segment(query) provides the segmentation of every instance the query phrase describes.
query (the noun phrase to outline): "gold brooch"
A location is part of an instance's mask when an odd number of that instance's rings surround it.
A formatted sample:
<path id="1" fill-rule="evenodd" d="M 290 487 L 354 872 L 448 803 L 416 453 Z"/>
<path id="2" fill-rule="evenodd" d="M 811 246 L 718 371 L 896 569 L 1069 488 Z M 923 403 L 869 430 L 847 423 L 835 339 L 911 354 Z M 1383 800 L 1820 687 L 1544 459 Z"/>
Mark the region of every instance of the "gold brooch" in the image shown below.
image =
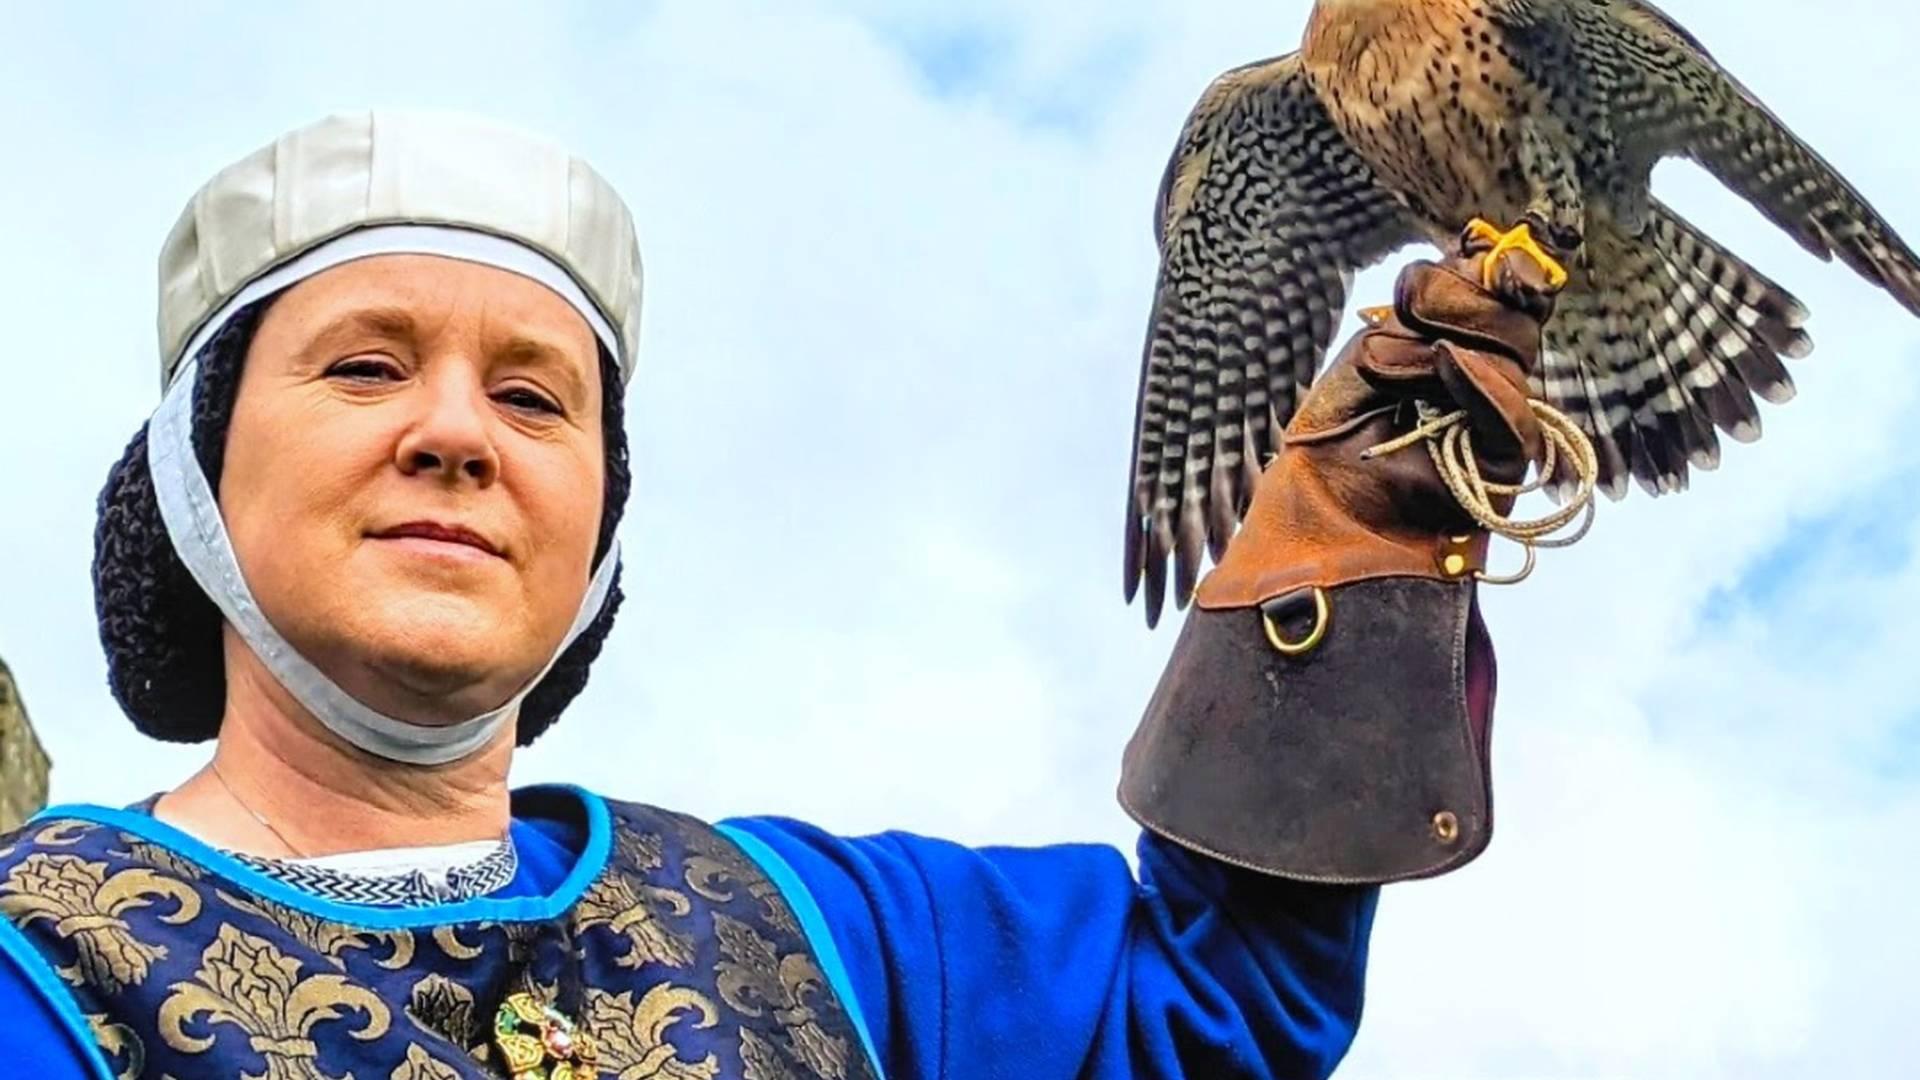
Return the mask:
<path id="1" fill-rule="evenodd" d="M 508 995 L 496 1013 L 493 1040 L 503 1057 L 509 1076 L 514 1080 L 593 1080 L 595 1056 L 591 1041 L 568 1017 L 524 992 Z"/>

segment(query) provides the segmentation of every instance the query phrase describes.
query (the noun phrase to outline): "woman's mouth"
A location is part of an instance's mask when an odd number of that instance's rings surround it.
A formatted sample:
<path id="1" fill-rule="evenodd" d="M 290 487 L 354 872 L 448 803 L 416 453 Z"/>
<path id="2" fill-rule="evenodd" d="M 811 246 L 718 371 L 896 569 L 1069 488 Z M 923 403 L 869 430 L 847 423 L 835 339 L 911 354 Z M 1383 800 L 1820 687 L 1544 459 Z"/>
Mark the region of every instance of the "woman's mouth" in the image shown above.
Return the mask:
<path id="1" fill-rule="evenodd" d="M 413 521 L 394 526 L 371 534 L 375 539 L 404 542 L 427 551 L 439 550 L 444 554 L 461 554 L 457 549 L 464 549 L 497 558 L 504 558 L 504 554 L 498 546 L 477 531 L 457 524 L 431 521 Z"/>

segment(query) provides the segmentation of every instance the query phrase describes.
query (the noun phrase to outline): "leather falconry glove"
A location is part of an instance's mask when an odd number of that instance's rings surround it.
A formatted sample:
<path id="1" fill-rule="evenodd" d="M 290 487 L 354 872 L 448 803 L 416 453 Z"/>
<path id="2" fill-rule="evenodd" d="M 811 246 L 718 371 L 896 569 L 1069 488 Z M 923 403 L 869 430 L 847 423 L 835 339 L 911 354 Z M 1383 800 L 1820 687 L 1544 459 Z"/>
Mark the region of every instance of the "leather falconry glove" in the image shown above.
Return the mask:
<path id="1" fill-rule="evenodd" d="M 1476 604 L 1476 578 L 1486 564 L 1490 535 L 1455 501 L 1423 443 L 1369 454 L 1414 429 L 1425 414 L 1465 411 L 1477 464 L 1488 481 L 1517 484 L 1544 456 L 1543 430 L 1527 399 L 1552 298 L 1540 266 L 1517 253 L 1502 256 L 1491 292 L 1481 285 L 1485 244 L 1470 244 L 1454 259 L 1411 264 L 1399 277 L 1392 312 L 1353 338 L 1303 400 L 1258 485 L 1241 530 L 1195 592 L 1196 602 L 1124 760 L 1119 799 L 1141 825 L 1176 843 L 1237 866 L 1298 880 L 1367 883 L 1431 876 L 1457 868 L 1484 851 L 1492 830 L 1488 739 L 1496 676 L 1492 646 Z M 1494 500 L 1501 514 L 1511 509 L 1511 496 Z"/>

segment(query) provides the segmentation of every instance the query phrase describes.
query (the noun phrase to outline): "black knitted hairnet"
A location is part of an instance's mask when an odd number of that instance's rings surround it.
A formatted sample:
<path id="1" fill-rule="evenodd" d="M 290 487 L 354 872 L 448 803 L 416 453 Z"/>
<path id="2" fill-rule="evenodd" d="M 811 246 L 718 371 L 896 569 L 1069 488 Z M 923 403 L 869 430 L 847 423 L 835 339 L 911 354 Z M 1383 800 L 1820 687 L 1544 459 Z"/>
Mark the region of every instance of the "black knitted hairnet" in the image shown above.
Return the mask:
<path id="1" fill-rule="evenodd" d="M 218 732 L 225 696 L 220 613 L 195 582 L 175 552 L 160 514 L 147 466 L 147 426 L 143 424 L 111 471 L 100 497 L 93 566 L 96 609 L 112 693 L 140 732 L 164 741 L 195 742 L 213 738 Z M 248 345 L 273 296 L 239 310 L 198 354 L 200 371 L 193 404 L 193 447 L 211 488 L 218 490 L 227 434 Z M 586 684 L 590 665 L 600 652 L 623 598 L 617 575 L 601 611 L 522 703 L 516 735 L 521 746 L 539 737 Z M 620 374 L 610 354 L 600 348 L 606 463 L 603 511 L 594 562 L 596 566 L 610 548 L 629 493 L 630 475 Z"/>

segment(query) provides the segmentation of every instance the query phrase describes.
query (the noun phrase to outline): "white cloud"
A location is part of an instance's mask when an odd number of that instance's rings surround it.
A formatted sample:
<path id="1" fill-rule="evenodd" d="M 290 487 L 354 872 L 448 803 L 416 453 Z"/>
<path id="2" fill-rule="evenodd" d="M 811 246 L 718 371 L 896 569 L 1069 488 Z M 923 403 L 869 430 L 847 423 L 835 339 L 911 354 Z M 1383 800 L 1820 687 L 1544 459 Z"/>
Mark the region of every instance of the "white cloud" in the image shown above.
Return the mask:
<path id="1" fill-rule="evenodd" d="M 1172 641 L 1120 606 L 1117 540 L 1137 356 L 1152 268 L 1149 204 L 1166 151 L 1195 93 L 1222 67 L 1291 46 L 1305 3 L 1026 5 L 727 3 L 592 7 L 230 4 L 179 12 L 128 4 L 111 23 L 46 7 L 14 14 L 0 74 L 0 138 L 24 163 L 0 174 L 11 258 L 0 263 L 9 334 L 0 475 L 10 521 L 0 532 L 0 640 L 56 759 L 55 797 L 126 801 L 173 782 L 197 757 L 137 741 L 105 695 L 86 586 L 93 497 L 107 466 L 153 402 L 151 258 L 181 202 L 209 170 L 321 111 L 373 102 L 417 102 L 485 111 L 556 134 L 596 162 L 635 204 L 650 274 L 640 378 L 630 401 L 638 484 L 625 533 L 633 600 L 579 708 L 521 765 L 522 780 L 559 777 L 705 814 L 783 811 L 847 831 L 903 826 L 971 841 L 1131 838 L 1111 796 L 1120 751 Z M 1672 201 L 1808 301 L 1821 350 L 1795 369 L 1803 393 L 1683 498 L 1608 506 L 1594 537 L 1488 603 L 1504 667 L 1496 750 L 1501 831 L 1481 863 L 1445 880 L 1391 889 L 1381 908 L 1367 1021 L 1346 1074 L 1357 1078 L 1894 1075 L 1912 1063 L 1901 990 L 1920 953 L 1913 924 L 1917 678 L 1906 659 L 1920 587 L 1909 439 L 1920 325 L 1841 269 L 1820 266 L 1694 172 L 1669 168 L 1660 179 Z M 1886 110 L 1920 95 L 1920 75 L 1905 54 L 1920 18 L 1900 0 L 1829 0 L 1812 19 L 1799 4 L 1665 3 L 1918 240 L 1913 152 Z M 1756 592 L 1752 568 L 1778 565 L 1792 580 Z M 1867 560 L 1847 529 L 1881 520 Z M 1356 291 L 1382 297 L 1388 274 L 1374 271 Z"/>

